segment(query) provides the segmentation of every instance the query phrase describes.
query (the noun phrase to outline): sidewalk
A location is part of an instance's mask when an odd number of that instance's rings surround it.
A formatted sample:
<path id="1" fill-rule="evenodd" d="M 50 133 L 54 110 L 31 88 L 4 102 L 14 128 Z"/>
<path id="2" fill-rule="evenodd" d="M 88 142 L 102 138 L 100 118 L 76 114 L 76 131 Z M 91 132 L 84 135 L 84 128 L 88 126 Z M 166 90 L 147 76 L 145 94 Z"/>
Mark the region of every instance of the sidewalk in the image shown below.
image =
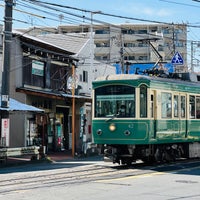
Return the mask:
<path id="1" fill-rule="evenodd" d="M 0 161 L 0 168 L 3 167 L 13 166 L 17 165 L 33 163 L 46 162 L 62 161 L 65 160 L 69 159 L 73 159 L 73 158 L 69 153 L 65 152 L 54 152 L 47 154 L 45 157 L 38 160 L 32 160 L 32 156 L 23 156 L 7 157 L 8 158 L 4 161 Z"/>
<path id="2" fill-rule="evenodd" d="M 49 152 L 45 157 L 38 160 L 33 160 L 32 161 L 31 156 L 22 156 L 12 157 L 8 157 L 6 161 L 0 161 L 0 168 L 3 168 L 13 166 L 29 164 L 40 163 L 44 162 L 48 163 L 57 162 L 61 162 L 74 160 L 75 161 L 80 160 L 78 161 L 84 160 L 88 160 L 95 159 L 96 157 L 96 156 L 86 157 L 73 157 L 70 152 L 60 151 L 62 152 Z M 101 157 L 97 156 L 99 157 L 98 159 L 101 159 Z"/>
<path id="3" fill-rule="evenodd" d="M 48 159 L 53 162 L 56 162 L 69 160 L 74 159 L 71 153 L 71 152 L 62 151 L 60 152 L 50 152 L 46 155 L 47 159 Z"/>

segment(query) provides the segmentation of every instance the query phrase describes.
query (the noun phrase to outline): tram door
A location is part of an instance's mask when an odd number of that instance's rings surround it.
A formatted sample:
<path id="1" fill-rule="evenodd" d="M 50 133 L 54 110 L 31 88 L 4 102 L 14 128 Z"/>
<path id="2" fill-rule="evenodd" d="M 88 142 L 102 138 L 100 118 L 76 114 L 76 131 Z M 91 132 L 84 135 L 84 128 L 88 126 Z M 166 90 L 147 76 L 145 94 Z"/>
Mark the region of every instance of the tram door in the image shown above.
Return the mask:
<path id="1" fill-rule="evenodd" d="M 184 94 L 176 93 L 174 94 L 173 95 L 173 125 L 176 136 L 177 137 L 184 137 L 186 135 L 187 131 L 186 111 L 186 96 Z"/>
<path id="2" fill-rule="evenodd" d="M 186 102 L 187 102 L 186 95 L 184 94 L 179 94 L 179 110 L 178 108 L 179 116 L 179 132 L 181 136 L 183 136 L 187 137 L 187 116 L 186 107 L 187 109 Z"/>

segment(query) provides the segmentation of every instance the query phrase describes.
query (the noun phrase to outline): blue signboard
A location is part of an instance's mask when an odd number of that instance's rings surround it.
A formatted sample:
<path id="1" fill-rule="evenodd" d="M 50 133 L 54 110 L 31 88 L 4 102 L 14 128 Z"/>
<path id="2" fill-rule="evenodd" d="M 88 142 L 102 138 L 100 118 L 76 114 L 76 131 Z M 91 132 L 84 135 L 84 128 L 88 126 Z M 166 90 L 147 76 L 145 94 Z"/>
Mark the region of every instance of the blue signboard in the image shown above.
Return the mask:
<path id="1" fill-rule="evenodd" d="M 131 74 L 135 74 L 137 69 L 139 69 L 138 72 L 140 74 L 144 74 L 142 73 L 146 70 L 150 70 L 154 68 L 155 63 L 134 63 L 136 64 L 131 64 L 128 68 L 128 73 Z M 163 63 L 163 67 L 170 73 L 173 73 L 174 71 L 174 67 L 172 63 Z M 122 65 L 118 64 L 113 65 L 116 67 L 116 74 L 122 74 L 122 72 L 121 66 Z M 125 71 L 123 72 L 124 74 L 125 72 Z M 158 65 L 157 67 L 159 67 Z"/>

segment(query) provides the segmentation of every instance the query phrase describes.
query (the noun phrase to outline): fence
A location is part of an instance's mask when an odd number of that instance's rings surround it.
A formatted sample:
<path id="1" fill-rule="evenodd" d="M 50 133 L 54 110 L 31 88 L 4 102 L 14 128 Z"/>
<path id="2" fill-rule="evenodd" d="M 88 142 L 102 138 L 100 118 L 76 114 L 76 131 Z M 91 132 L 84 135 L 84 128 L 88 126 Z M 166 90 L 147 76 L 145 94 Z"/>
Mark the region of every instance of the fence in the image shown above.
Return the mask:
<path id="1" fill-rule="evenodd" d="M 12 157 L 19 156 L 24 156 L 28 155 L 33 156 L 33 158 L 38 160 L 39 158 L 39 153 L 40 153 L 39 151 L 40 147 L 34 146 L 30 146 L 32 147 L 27 147 L 11 148 L 1 148 L 0 151 L 0 161 L 6 161 L 8 157 L 14 156 Z"/>

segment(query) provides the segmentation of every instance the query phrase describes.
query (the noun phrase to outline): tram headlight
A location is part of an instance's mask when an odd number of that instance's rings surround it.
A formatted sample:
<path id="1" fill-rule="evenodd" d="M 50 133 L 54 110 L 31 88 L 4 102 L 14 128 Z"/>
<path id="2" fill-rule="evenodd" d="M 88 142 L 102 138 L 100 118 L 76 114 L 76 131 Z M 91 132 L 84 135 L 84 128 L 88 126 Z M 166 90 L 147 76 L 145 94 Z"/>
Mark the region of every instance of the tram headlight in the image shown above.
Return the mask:
<path id="1" fill-rule="evenodd" d="M 112 131 L 112 132 L 116 130 L 116 125 L 113 123 L 109 125 L 109 130 Z"/>

